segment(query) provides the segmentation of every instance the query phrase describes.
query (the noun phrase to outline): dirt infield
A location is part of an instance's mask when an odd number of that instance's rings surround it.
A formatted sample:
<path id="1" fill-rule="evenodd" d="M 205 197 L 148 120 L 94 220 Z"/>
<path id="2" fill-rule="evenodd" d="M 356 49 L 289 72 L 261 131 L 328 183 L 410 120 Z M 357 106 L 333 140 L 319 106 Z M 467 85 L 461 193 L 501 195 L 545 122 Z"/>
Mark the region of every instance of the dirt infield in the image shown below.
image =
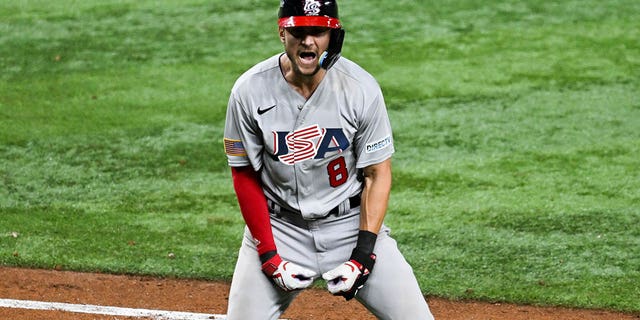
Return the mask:
<path id="1" fill-rule="evenodd" d="M 216 314 L 224 314 L 226 309 L 228 284 L 216 282 L 100 274 L 47 270 L 36 270 L 0 267 L 0 299 L 28 300 L 163 310 Z M 556 320 L 560 319 L 573 320 L 586 320 L 590 319 L 613 320 L 640 319 L 640 314 L 624 314 L 606 311 L 552 308 L 471 302 L 456 302 L 435 298 L 427 298 L 436 319 L 459 320 L 485 319 L 534 320 Z M 349 319 L 356 320 L 375 319 L 357 301 L 346 302 L 341 298 L 332 296 L 324 290 L 305 290 L 295 301 L 282 317 L 289 319 L 321 319 L 328 320 Z M 39 311 L 0 307 L 0 319 L 23 320 L 66 320 L 70 319 L 87 320 L 141 320 L 135 317 L 105 316 L 55 311 Z"/>

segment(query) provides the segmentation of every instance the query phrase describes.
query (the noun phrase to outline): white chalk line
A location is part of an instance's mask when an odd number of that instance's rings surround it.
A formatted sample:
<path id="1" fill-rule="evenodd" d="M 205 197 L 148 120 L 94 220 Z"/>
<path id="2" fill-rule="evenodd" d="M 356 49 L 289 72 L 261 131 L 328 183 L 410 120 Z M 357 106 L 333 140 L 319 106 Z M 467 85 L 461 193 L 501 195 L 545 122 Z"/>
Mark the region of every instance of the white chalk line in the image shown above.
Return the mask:
<path id="1" fill-rule="evenodd" d="M 92 314 L 107 315 L 129 317 L 145 317 L 157 320 L 200 320 L 225 319 L 225 315 L 183 312 L 144 309 L 140 309 L 81 304 L 74 304 L 23 300 L 5 299 L 0 299 L 0 307 L 11 308 L 37 310 L 58 311 Z"/>

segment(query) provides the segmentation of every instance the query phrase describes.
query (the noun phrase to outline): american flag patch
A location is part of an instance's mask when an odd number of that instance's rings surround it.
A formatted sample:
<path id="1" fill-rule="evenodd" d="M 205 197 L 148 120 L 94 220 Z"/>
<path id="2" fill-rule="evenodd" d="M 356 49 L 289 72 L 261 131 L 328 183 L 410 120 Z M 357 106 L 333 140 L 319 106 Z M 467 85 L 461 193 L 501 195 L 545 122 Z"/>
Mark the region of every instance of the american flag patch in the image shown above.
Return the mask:
<path id="1" fill-rule="evenodd" d="M 225 153 L 230 156 L 245 156 L 247 155 L 245 149 L 241 140 L 234 140 L 226 138 L 224 138 L 224 143 Z"/>

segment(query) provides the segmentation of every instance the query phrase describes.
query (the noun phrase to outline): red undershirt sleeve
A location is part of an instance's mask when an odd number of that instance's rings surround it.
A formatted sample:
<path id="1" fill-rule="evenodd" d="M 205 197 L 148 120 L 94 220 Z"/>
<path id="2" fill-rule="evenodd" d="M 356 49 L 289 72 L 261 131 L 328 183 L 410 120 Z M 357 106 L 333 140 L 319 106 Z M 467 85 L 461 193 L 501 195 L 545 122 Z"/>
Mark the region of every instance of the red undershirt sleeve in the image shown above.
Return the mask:
<path id="1" fill-rule="evenodd" d="M 260 179 L 257 172 L 256 173 L 250 165 L 243 167 L 231 167 L 232 173 L 233 183 L 242 215 L 257 245 L 258 254 L 260 255 L 272 251 L 276 251 L 276 248 L 271 227 L 266 198 L 262 189 Z"/>

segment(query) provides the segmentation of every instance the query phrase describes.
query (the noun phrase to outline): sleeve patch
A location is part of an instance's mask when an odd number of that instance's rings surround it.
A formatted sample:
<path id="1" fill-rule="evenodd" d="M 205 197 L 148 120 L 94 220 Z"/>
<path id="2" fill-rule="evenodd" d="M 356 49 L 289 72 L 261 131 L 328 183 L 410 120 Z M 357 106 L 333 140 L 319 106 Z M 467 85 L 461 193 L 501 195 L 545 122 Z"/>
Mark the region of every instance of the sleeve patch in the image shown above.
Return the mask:
<path id="1" fill-rule="evenodd" d="M 224 139 L 224 145 L 225 153 L 229 156 L 247 156 L 247 154 L 243 144 L 241 140 L 236 140 L 225 138 Z"/>
<path id="2" fill-rule="evenodd" d="M 372 153 L 383 149 L 386 148 L 392 144 L 391 136 L 386 136 L 386 137 L 380 140 L 366 144 L 366 153 Z"/>

